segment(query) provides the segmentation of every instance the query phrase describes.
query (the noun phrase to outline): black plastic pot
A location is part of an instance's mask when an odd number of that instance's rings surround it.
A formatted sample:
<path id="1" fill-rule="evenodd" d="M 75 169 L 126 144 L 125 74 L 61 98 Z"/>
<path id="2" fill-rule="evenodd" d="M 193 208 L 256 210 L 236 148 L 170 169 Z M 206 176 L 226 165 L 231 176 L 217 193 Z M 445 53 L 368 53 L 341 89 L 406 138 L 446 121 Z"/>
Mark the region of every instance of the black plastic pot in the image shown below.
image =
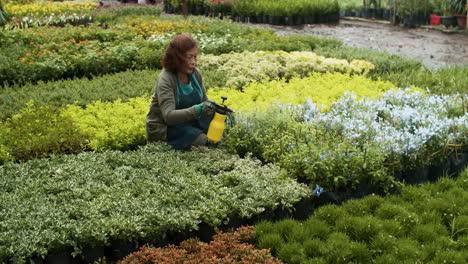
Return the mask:
<path id="1" fill-rule="evenodd" d="M 468 166 L 468 153 L 460 153 L 456 154 L 453 154 L 450 158 L 450 173 L 457 174 L 458 174 Z"/>
<path id="2" fill-rule="evenodd" d="M 126 241 L 115 241 L 109 246 L 104 249 L 106 257 L 107 256 L 109 256 L 110 260 L 117 260 L 122 258 L 128 255 L 136 250 L 137 248 L 136 244 L 132 242 Z"/>
<path id="3" fill-rule="evenodd" d="M 298 17 L 294 17 L 294 24 L 296 25 L 300 25 L 304 24 L 304 20 L 303 16 L 296 16 Z"/>
<path id="4" fill-rule="evenodd" d="M 105 256 L 105 247 L 103 246 L 100 247 L 86 248 L 83 250 L 83 258 L 85 263 L 92 263 L 96 261 L 97 261 Z"/>
<path id="5" fill-rule="evenodd" d="M 372 14 L 369 8 L 363 8 L 361 11 L 361 17 L 366 18 L 366 19 L 371 18 Z"/>
<path id="6" fill-rule="evenodd" d="M 391 21 L 389 20 L 393 19 L 392 12 L 390 9 L 383 9 L 382 18 L 384 20 Z"/>
<path id="7" fill-rule="evenodd" d="M 441 16 L 441 24 L 443 24 L 446 28 L 453 27 L 457 26 L 457 21 L 456 17 L 452 16 Z"/>
<path id="8" fill-rule="evenodd" d="M 60 252 L 52 255 L 47 256 L 45 262 L 48 264 L 71 264 L 72 262 L 71 252 L 67 250 L 67 251 Z"/>

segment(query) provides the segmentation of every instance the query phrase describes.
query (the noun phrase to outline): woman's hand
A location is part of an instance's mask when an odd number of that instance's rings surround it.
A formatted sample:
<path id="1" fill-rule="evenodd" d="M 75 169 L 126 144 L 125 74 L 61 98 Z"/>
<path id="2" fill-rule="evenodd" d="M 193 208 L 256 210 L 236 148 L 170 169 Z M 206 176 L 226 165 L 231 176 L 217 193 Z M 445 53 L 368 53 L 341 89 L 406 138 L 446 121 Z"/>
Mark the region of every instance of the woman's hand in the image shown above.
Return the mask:
<path id="1" fill-rule="evenodd" d="M 211 116 L 214 114 L 215 110 L 215 106 L 213 102 L 211 101 L 205 101 L 201 103 L 196 105 L 195 106 L 196 110 L 198 115 L 201 116 L 206 117 Z"/>

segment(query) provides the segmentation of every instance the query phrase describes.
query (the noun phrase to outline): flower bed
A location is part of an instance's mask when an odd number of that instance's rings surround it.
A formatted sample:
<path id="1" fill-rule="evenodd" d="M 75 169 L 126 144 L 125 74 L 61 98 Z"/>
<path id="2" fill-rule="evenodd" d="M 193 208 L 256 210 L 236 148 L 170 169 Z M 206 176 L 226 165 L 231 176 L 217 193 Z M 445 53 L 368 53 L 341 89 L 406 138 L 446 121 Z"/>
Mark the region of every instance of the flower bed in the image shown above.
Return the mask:
<path id="1" fill-rule="evenodd" d="M 35 255 L 41 257 L 70 249 L 77 255 L 85 248 L 109 245 L 115 241 L 145 241 L 163 239 L 167 233 L 195 231 L 202 222 L 216 227 L 234 217 L 250 218 L 262 212 L 279 208 L 290 208 L 302 198 L 312 195 L 311 190 L 287 177 L 274 165 L 262 165 L 259 161 L 249 158 L 241 159 L 218 149 L 201 148 L 190 152 L 175 151 L 163 144 L 153 144 L 136 151 L 123 152 L 85 153 L 79 155 L 59 156 L 49 159 L 37 159 L 28 163 L 0 166 L 1 181 L 0 186 L 0 208 L 2 212 L 0 219 L 0 262 L 21 262 Z"/>

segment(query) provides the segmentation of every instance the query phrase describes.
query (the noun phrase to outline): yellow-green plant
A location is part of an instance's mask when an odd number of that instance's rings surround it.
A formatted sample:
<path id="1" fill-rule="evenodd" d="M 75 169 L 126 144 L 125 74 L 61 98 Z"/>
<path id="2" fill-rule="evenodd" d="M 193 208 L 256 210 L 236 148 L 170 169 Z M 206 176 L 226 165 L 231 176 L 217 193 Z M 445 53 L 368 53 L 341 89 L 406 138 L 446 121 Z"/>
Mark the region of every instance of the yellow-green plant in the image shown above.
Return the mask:
<path id="1" fill-rule="evenodd" d="M 210 99 L 216 100 L 222 96 L 228 96 L 228 105 L 233 109 L 240 111 L 263 111 L 270 107 L 274 103 L 297 105 L 305 102 L 309 98 L 325 111 L 338 99 L 348 91 L 353 91 L 358 97 L 365 97 L 374 98 L 379 96 L 389 89 L 396 88 L 393 84 L 383 81 L 374 81 L 361 75 L 354 75 L 338 73 L 313 73 L 303 79 L 296 77 L 288 81 L 282 79 L 270 81 L 255 82 L 245 87 L 243 91 L 226 88 L 218 90 L 209 90 L 208 95 Z"/>
<path id="2" fill-rule="evenodd" d="M 200 68 L 202 72 L 211 71 L 217 82 L 211 85 L 224 85 L 231 88 L 242 89 L 244 86 L 253 81 L 261 81 L 265 79 L 274 79 L 280 77 L 284 77 L 289 79 L 296 75 L 303 77 L 312 72 L 339 72 L 365 75 L 375 68 L 372 63 L 362 60 L 355 60 L 349 61 L 342 59 L 328 58 L 316 54 L 312 52 L 302 51 L 289 52 L 279 51 L 265 51 L 235 53 L 223 54 L 219 56 L 207 55 L 202 56 L 200 63 Z"/>
<path id="3" fill-rule="evenodd" d="M 65 14 L 78 13 L 94 9 L 96 7 L 97 3 L 93 1 L 87 1 L 81 4 L 77 3 L 69 2 L 60 2 L 58 3 L 54 2 L 40 1 L 24 4 L 19 4 L 12 2 L 6 4 L 4 8 L 12 16 L 17 18 L 28 17 L 34 17 L 55 14 Z"/>
<path id="4" fill-rule="evenodd" d="M 113 102 L 105 102 L 97 101 L 88 105 L 84 109 L 75 105 L 70 105 L 64 110 L 63 115 L 68 117 L 74 121 L 80 132 L 87 135 L 87 140 L 86 145 L 93 150 L 100 151 L 108 149 L 127 149 L 133 146 L 144 144 L 146 140 L 145 135 L 145 129 L 144 122 L 146 114 L 148 110 L 149 101 L 144 98 L 134 98 L 125 103 L 120 100 Z"/>

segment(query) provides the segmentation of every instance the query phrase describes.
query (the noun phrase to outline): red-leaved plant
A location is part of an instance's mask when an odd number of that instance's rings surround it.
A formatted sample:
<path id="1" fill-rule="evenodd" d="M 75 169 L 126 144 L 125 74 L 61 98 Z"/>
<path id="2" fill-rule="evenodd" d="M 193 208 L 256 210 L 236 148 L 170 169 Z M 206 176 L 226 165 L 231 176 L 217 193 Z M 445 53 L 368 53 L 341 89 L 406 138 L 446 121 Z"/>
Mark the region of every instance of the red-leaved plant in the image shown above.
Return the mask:
<path id="1" fill-rule="evenodd" d="M 210 243 L 205 243 L 200 241 L 196 238 L 189 239 L 181 242 L 179 246 L 171 245 L 161 248 L 147 247 L 143 247 L 138 251 L 131 254 L 119 262 L 119 264 L 178 264 L 182 263 L 189 264 L 232 264 L 236 263 L 243 264 L 251 264 L 255 263 L 270 264 L 280 264 L 282 262 L 272 256 L 268 249 L 257 250 L 253 244 L 255 236 L 255 232 L 252 226 L 239 227 L 235 232 L 217 232 Z"/>

